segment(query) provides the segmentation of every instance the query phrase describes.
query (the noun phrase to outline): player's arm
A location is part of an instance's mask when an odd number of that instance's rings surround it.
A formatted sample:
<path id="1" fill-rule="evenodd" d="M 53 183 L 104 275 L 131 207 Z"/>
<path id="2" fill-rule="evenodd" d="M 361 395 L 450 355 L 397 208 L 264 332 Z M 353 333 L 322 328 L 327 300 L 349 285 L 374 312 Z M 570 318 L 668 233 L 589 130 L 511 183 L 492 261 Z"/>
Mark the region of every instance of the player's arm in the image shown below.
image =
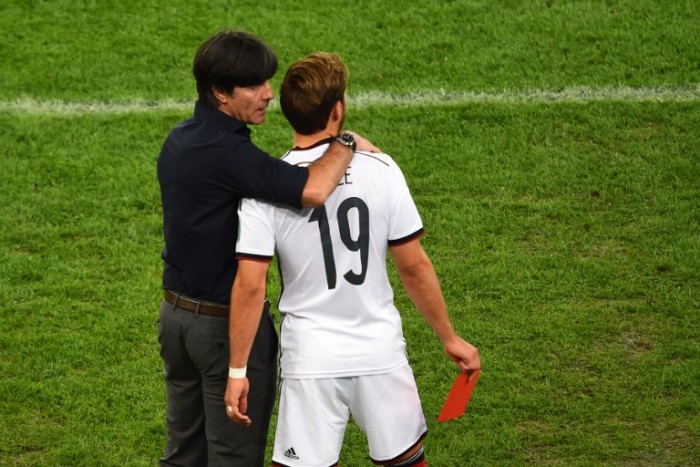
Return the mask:
<path id="1" fill-rule="evenodd" d="M 455 332 L 452 326 L 438 279 L 431 261 L 420 244 L 420 240 L 416 238 L 406 243 L 389 246 L 401 280 L 409 297 L 421 313 L 440 340 L 447 354 L 459 367 L 462 372 L 470 372 L 480 368 L 479 354 L 476 348 L 459 337 Z"/>
<path id="2" fill-rule="evenodd" d="M 238 269 L 232 289 L 231 298 L 229 330 L 230 354 L 229 367 L 238 369 L 246 367 L 248 359 L 259 324 L 263 310 L 266 290 L 266 279 L 269 263 L 263 261 L 245 260 L 241 259 L 238 263 Z M 225 401 L 228 415 L 234 422 L 245 425 L 251 425 L 251 419 L 246 415 L 247 409 L 247 398 L 249 387 L 247 378 L 233 378 L 229 377 L 225 397 Z"/>
<path id="3" fill-rule="evenodd" d="M 352 159 L 354 152 L 348 147 L 336 142 L 332 142 L 329 146 L 323 156 L 308 166 L 309 173 L 308 178 L 302 193 L 302 205 L 305 207 L 318 207 L 324 204 L 326 200 L 340 181 Z M 373 144 L 364 138 L 354 133 L 348 132 L 354 134 L 357 145 L 357 150 L 375 152 L 381 152 Z"/>

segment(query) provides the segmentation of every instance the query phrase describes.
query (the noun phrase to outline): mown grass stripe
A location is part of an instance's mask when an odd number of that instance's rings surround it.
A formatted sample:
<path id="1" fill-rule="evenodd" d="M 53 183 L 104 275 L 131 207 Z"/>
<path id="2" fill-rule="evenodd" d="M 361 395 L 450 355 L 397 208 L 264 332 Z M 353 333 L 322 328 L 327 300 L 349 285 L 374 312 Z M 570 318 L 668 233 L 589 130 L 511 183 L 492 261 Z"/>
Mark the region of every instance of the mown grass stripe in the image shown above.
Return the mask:
<path id="1" fill-rule="evenodd" d="M 450 105 L 469 103 L 502 103 L 520 105 L 547 103 L 624 101 L 637 102 L 683 102 L 700 100 L 700 83 L 687 85 L 650 88 L 612 87 L 573 87 L 556 90 L 530 89 L 495 92 L 459 92 L 440 90 L 425 90 L 406 93 L 368 92 L 350 96 L 352 106 L 359 108 L 382 106 L 417 106 Z M 13 100 L 0 100 L 0 113 L 7 114 L 48 115 L 111 114 L 136 113 L 168 111 L 189 111 L 192 105 L 191 101 L 164 100 L 152 101 L 145 100 L 113 101 L 83 101 L 41 100 L 30 98 L 21 98 Z M 273 100 L 273 107 L 278 104 Z"/>

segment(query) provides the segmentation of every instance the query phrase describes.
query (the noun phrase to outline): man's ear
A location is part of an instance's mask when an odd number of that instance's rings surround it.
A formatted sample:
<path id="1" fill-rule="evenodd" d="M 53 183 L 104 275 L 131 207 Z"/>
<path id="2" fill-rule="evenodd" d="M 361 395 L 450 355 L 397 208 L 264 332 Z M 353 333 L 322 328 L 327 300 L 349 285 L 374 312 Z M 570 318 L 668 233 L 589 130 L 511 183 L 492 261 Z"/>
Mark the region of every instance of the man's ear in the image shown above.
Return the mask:
<path id="1" fill-rule="evenodd" d="M 213 86 L 212 91 L 212 92 L 217 101 L 221 104 L 225 104 L 231 96 L 220 89 Z"/>
<path id="2" fill-rule="evenodd" d="M 345 104 L 341 101 L 337 101 L 334 105 L 331 112 L 330 118 L 331 122 L 343 121 L 345 112 Z"/>

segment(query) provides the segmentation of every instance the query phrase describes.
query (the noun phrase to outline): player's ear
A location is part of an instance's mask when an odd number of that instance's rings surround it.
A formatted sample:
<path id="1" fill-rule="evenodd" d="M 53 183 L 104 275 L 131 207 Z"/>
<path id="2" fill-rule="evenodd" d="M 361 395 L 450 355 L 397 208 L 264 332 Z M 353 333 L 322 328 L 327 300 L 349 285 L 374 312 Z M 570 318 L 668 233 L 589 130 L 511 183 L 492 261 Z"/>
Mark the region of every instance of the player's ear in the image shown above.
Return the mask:
<path id="1" fill-rule="evenodd" d="M 337 101 L 332 108 L 330 118 L 331 122 L 336 122 L 344 120 L 345 108 L 345 104 L 341 101 Z"/>

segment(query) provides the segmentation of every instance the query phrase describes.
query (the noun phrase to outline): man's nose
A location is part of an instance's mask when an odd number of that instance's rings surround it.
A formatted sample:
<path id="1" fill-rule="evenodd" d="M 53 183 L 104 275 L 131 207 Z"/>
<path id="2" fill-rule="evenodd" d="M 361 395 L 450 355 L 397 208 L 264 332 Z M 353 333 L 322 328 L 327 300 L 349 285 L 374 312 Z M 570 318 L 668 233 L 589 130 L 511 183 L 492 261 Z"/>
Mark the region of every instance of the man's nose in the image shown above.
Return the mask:
<path id="1" fill-rule="evenodd" d="M 263 91 L 263 98 L 266 100 L 272 100 L 274 97 L 274 92 L 272 87 L 269 81 L 264 82 Z"/>

